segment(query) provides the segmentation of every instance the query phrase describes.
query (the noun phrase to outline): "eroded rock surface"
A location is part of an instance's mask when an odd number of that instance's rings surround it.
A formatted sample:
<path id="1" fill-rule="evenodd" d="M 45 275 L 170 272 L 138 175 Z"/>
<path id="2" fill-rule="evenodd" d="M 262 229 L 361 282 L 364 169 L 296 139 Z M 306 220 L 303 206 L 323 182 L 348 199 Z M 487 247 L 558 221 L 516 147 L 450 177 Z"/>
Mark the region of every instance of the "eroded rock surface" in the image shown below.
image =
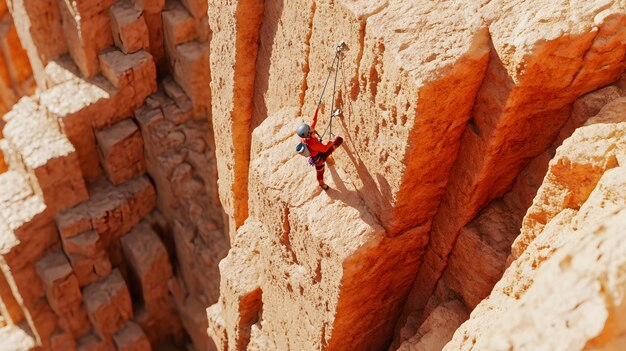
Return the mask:
<path id="1" fill-rule="evenodd" d="M 148 350 L 153 349 L 220 350 L 429 350 L 450 349 L 618 348 L 624 343 L 620 311 L 622 290 L 620 234 L 624 223 L 624 140 L 626 25 L 626 8 L 621 1 L 550 2 L 530 0 L 469 2 L 447 1 L 426 2 L 351 0 L 326 1 L 196 0 L 0 0 L 0 187 L 0 333 L 19 349 L 64 350 Z M 310 120 L 325 85 L 317 129 L 326 142 L 339 134 L 345 141 L 327 162 L 325 180 L 332 189 L 321 191 L 305 159 L 294 154 L 296 127 Z M 338 42 L 344 43 L 336 73 L 331 69 Z M 342 109 L 330 129 L 329 118 L 336 108 Z"/>

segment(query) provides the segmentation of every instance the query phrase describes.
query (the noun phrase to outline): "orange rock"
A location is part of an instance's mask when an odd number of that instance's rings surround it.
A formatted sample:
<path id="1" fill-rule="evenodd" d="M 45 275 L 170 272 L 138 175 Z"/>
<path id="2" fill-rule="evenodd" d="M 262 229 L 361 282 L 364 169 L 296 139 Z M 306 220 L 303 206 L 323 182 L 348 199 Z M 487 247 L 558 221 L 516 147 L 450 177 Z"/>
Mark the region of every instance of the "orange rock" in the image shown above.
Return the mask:
<path id="1" fill-rule="evenodd" d="M 130 295 L 126 285 L 119 271 L 116 268 L 109 276 L 97 282 L 91 284 L 84 289 L 85 306 L 90 320 L 96 331 L 101 338 L 108 338 L 114 333 L 124 326 L 132 318 L 133 313 Z"/>
<path id="2" fill-rule="evenodd" d="M 130 0 L 117 2 L 117 3 L 110 7 L 109 12 L 111 19 L 111 25 L 113 38 L 116 46 L 126 54 L 133 53 L 142 49 L 148 49 L 150 44 L 149 39 L 148 28 L 141 11 L 134 7 Z"/>
<path id="3" fill-rule="evenodd" d="M 116 185 L 121 184 L 144 173 L 145 171 L 145 166 L 143 150 L 143 142 L 140 131 L 135 123 L 130 118 L 119 122 L 107 128 L 96 132 L 96 139 L 103 168 L 109 180 Z"/>
<path id="4" fill-rule="evenodd" d="M 26 51 L 33 71 L 33 75 L 39 88 L 44 89 L 48 87 L 46 83 L 46 76 L 44 70 L 45 66 L 51 61 L 57 58 L 68 51 L 68 46 L 63 31 L 59 2 L 54 0 L 45 0 L 37 2 L 33 2 L 29 0 L 10 1 L 9 9 L 13 17 L 18 35 L 22 45 Z"/>
<path id="5" fill-rule="evenodd" d="M 220 180 L 219 187 L 219 195 L 225 211 L 230 217 L 231 236 L 237 228 L 242 225 L 248 215 L 248 193 L 247 188 L 250 153 L 250 121 L 252 113 L 255 76 L 255 63 L 259 46 L 253 45 L 258 41 L 263 12 L 263 2 L 258 0 L 240 0 L 227 4 L 223 2 L 211 0 L 208 7 L 214 9 L 209 12 L 209 24 L 211 28 L 229 28 L 230 30 L 213 30 L 212 45 L 210 50 L 211 94 L 211 113 L 216 140 L 220 141 L 216 146 L 217 166 Z"/>
<path id="6" fill-rule="evenodd" d="M 124 327 L 114 334 L 113 339 L 118 351 L 148 351 L 152 350 L 151 346 L 148 340 L 140 327 L 136 324 L 132 322 L 128 322 Z"/>
<path id="7" fill-rule="evenodd" d="M 172 269 L 166 249 L 157 235 L 146 223 L 140 223 L 121 239 L 121 243 L 123 251 L 131 272 L 131 280 L 133 284 L 133 290 L 141 296 L 147 311 L 154 314 L 158 314 L 162 310 L 167 309 L 170 305 L 168 293 L 168 282 L 172 275 Z"/>
<path id="8" fill-rule="evenodd" d="M 148 213 L 154 208 L 156 201 L 156 192 L 147 177 L 143 176 L 131 180 L 118 186 L 113 186 L 107 180 L 102 179 L 91 185 L 91 199 L 59 214 L 55 218 L 61 237 L 71 237 L 92 230 L 97 232 L 105 247 L 126 233 Z"/>
<path id="9" fill-rule="evenodd" d="M 98 234 L 95 230 L 93 230 L 71 237 L 66 237 L 62 238 L 63 247 L 66 255 L 67 255 L 81 287 L 82 287 L 107 276 L 111 273 L 111 263 Z"/>

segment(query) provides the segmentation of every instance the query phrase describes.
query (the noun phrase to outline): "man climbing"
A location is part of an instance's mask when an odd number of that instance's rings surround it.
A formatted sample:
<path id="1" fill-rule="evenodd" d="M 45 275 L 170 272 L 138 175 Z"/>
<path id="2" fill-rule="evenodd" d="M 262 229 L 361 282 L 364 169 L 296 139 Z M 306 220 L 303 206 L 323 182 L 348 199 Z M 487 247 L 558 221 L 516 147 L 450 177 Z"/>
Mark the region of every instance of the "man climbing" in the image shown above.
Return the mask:
<path id="1" fill-rule="evenodd" d="M 310 153 L 309 164 L 315 165 L 319 186 L 324 190 L 328 190 L 329 188 L 324 181 L 325 164 L 327 159 L 334 151 L 337 148 L 342 144 L 343 140 L 341 137 L 337 136 L 334 141 L 324 144 L 315 136 L 315 127 L 317 123 L 318 112 L 319 110 L 319 105 L 315 112 L 311 125 L 304 123 L 297 129 L 297 135 L 301 138 L 301 142 L 307 147 Z"/>

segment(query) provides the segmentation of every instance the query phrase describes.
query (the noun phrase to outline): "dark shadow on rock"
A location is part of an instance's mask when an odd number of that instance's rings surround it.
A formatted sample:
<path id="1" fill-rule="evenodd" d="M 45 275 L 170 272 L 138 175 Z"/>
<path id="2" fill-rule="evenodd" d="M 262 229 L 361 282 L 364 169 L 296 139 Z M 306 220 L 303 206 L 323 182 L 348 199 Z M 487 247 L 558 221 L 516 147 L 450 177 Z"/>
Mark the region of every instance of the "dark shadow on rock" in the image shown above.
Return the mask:
<path id="1" fill-rule="evenodd" d="M 253 103 L 253 108 L 250 129 L 252 131 L 261 124 L 268 114 L 267 106 L 264 97 L 269 89 L 269 74 L 275 38 L 280 20 L 282 15 L 284 4 L 284 0 L 274 0 L 270 1 L 265 1 L 263 18 L 259 34 L 259 45 L 256 62 L 256 70 Z"/>

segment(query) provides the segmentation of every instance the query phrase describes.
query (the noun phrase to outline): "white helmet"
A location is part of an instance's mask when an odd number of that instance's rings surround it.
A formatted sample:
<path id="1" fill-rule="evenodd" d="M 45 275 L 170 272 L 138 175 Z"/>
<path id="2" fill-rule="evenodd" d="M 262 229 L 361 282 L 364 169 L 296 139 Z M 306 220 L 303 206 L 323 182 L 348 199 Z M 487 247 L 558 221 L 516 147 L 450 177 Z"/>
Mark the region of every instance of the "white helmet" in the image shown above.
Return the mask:
<path id="1" fill-rule="evenodd" d="M 296 132 L 299 137 L 303 138 L 307 138 L 311 137 L 311 129 L 309 125 L 305 123 L 303 123 L 297 130 Z"/>

